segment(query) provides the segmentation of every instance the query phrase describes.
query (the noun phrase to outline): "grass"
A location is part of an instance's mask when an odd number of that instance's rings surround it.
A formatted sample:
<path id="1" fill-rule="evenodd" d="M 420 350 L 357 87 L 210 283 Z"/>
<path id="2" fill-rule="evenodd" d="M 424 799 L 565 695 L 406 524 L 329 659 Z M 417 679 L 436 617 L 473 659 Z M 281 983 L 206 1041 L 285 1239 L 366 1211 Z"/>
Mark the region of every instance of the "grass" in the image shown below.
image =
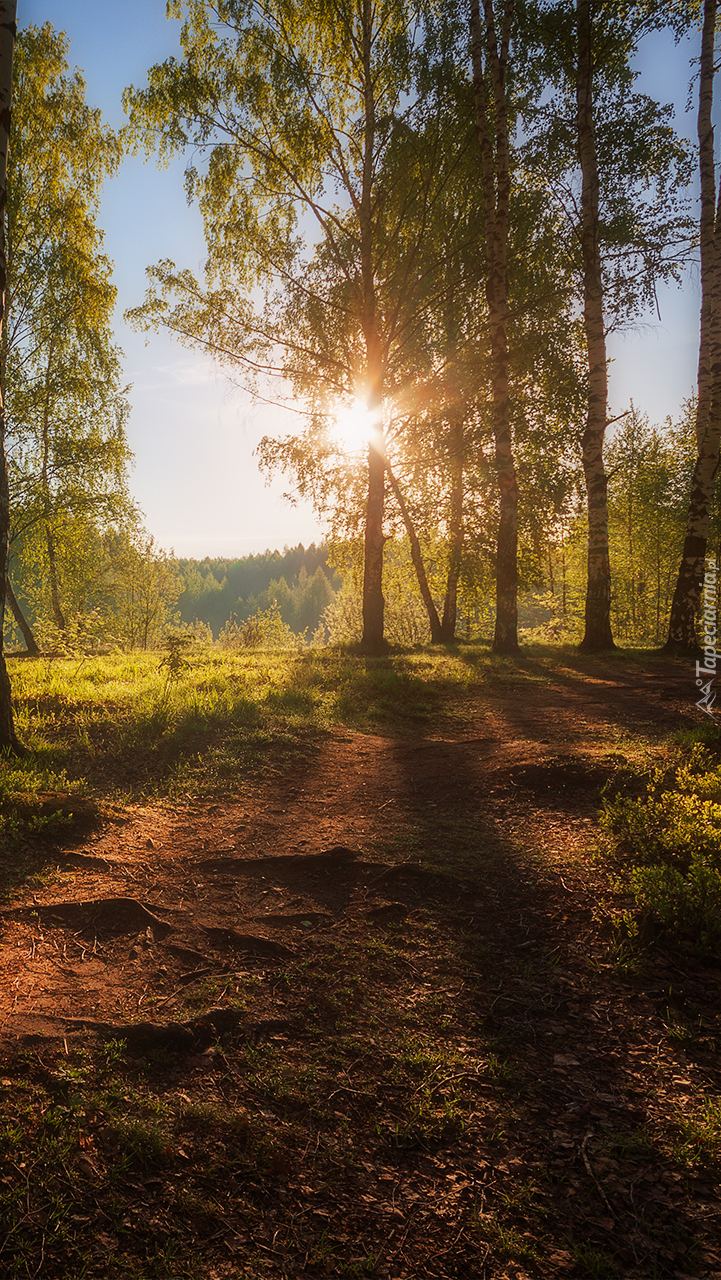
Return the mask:
<path id="1" fill-rule="evenodd" d="M 18 734 L 32 753 L 23 762 L 0 762 L 0 818 L 6 838 L 86 821 L 93 807 L 161 797 L 182 800 L 227 792 L 258 773 L 310 767 L 327 733 L 339 727 L 404 736 L 456 727 L 465 720 L 472 695 L 490 680 L 545 681 L 543 666 L 529 657 L 519 668 L 491 656 L 483 646 L 464 646 L 454 650 L 400 652 L 387 658 L 369 659 L 341 650 L 234 652 L 198 647 L 187 655 L 187 664 L 171 676 L 163 653 L 120 654 L 82 659 L 9 660 Z"/>
<path id="2" fill-rule="evenodd" d="M 296 1276 L 373 1276 L 385 1280 L 489 1274 L 612 1276 L 644 1271 L 666 1278 L 683 1268 L 696 1220 L 687 1192 L 693 1177 L 716 1178 L 721 1155 L 718 1099 L 699 1085 L 683 1110 L 669 1093 L 664 1111 L 624 1113 L 623 1098 L 654 1098 L 660 1036 L 669 1050 L 706 1053 L 708 1036 L 692 1008 L 649 1025 L 636 1013 L 643 1051 L 626 1059 L 622 1035 L 635 1045 L 618 970 L 640 987 L 644 972 L 619 952 L 615 971 L 590 963 L 599 950 L 586 904 L 582 941 L 569 906 L 572 882 L 562 896 L 533 842 L 542 810 L 532 808 L 516 843 L 492 827 L 481 793 L 458 787 L 456 807 L 423 805 L 423 797 L 373 840 L 391 860 L 419 860 L 426 873 L 389 883 L 388 896 L 403 896 L 408 915 L 383 924 L 353 914 L 295 944 L 298 956 L 244 975 L 203 976 L 156 1016 L 183 1019 L 221 1001 L 244 1010 L 240 1028 L 200 1054 L 135 1057 L 125 1043 L 35 1038 L 23 1053 L 10 1045 L 0 1066 L 0 1274 L 67 1280 L 289 1280 Z M 48 800 L 68 824 L 82 803 L 111 807 L 124 799 L 202 797 L 261 786 L 266 775 L 311 770 L 326 735 L 343 727 L 412 740 L 422 734 L 484 736 L 482 693 L 509 690 L 512 699 L 551 680 L 579 681 L 641 655 L 594 660 L 537 646 L 517 663 L 494 658 L 480 645 L 448 651 L 403 652 L 372 661 L 344 652 L 230 654 L 200 649 L 170 683 L 159 654 L 12 664 L 22 734 L 34 750 L 28 762 L 5 762 L 3 802 L 7 830 L 18 837 L 18 866 L 31 821 Z M 554 800 L 546 791 L 519 791 L 509 795 L 503 818 Z M 247 1029 L 270 1015 L 288 1029 L 260 1040 Z M 578 1053 L 576 1068 L 555 1070 L 555 1054 Z M 613 1201 L 614 1222 L 608 1228 L 602 1192 Z M 649 750 L 641 736 L 633 752 Z"/>
<path id="3" fill-rule="evenodd" d="M 135 653 L 73 659 L 9 659 L 18 732 L 33 754 L 27 764 L 5 768 L 5 780 L 0 774 L 0 796 L 92 786 L 94 793 L 111 796 L 189 795 L 224 787 L 239 768 L 251 771 L 262 763 L 280 770 L 312 751 L 324 734 L 337 727 L 410 736 L 421 731 L 458 728 L 465 721 L 477 690 L 494 683 L 522 687 L 547 683 L 552 678 L 581 679 L 588 662 L 570 648 L 531 645 L 517 661 L 496 657 L 483 645 L 459 645 L 452 648 L 398 651 L 385 658 L 365 658 L 348 650 L 328 650 L 236 652 L 198 646 L 185 656 L 185 665 L 171 672 L 163 653 Z M 624 651 L 623 660 L 635 660 L 632 651 Z"/>
<path id="4" fill-rule="evenodd" d="M 678 1125 L 679 1135 L 675 1150 L 679 1162 L 692 1166 L 700 1164 L 707 1164 L 711 1165 L 721 1157 L 721 1098 L 711 1097 L 706 1099 L 701 1106 L 678 1115 Z"/>

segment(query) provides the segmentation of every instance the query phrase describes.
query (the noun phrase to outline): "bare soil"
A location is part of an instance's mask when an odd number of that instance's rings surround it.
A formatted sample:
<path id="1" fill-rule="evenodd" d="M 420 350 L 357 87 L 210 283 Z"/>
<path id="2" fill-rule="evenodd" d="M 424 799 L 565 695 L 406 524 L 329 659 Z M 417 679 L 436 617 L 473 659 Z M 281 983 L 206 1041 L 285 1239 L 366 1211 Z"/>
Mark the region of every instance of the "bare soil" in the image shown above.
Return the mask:
<path id="1" fill-rule="evenodd" d="M 657 941 L 631 964 L 620 943 L 614 917 L 624 905 L 594 854 L 601 787 L 641 745 L 660 752 L 670 733 L 699 723 L 690 671 L 656 661 L 645 675 L 621 656 L 556 667 L 551 683 L 497 682 L 466 708 L 462 735 L 392 738 L 339 730 L 285 775 L 254 776 L 228 803 L 138 806 L 74 845 L 25 851 L 45 866 L 45 881 L 21 881 L 0 918 L 0 1071 L 9 1101 L 20 1076 L 46 1100 L 27 1116 L 30 1135 L 66 1091 L 72 1063 L 97 1066 L 111 1041 L 126 1041 L 117 1076 L 165 1105 L 165 1149 L 132 1150 L 119 1175 L 118 1115 L 83 1092 L 59 1177 L 68 1207 L 58 1226 L 50 1211 L 55 1176 L 0 1149 L 0 1184 L 22 1183 L 22 1222 L 10 1216 L 0 1234 L 0 1275 L 290 1277 L 305 1275 L 498 1278 L 534 1276 L 721 1277 L 721 1219 L 717 1162 L 688 1143 L 682 1117 L 698 1117 L 721 1092 L 718 1051 L 721 972 Z"/>

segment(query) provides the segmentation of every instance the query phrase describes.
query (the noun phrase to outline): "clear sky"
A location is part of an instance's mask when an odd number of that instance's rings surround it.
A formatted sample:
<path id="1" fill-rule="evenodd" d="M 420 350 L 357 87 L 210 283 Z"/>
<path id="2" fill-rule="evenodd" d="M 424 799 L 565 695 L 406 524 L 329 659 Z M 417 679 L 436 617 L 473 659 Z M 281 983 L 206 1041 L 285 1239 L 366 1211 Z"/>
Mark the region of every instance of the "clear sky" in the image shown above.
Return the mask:
<path id="1" fill-rule="evenodd" d="M 145 294 L 145 267 L 163 257 L 198 271 L 205 253 L 198 210 L 186 206 L 182 159 L 163 170 L 139 157 L 129 157 L 106 187 L 100 217 L 118 288 L 117 338 L 126 355 L 126 380 L 132 384 L 129 440 L 136 457 L 131 487 L 146 516 L 147 527 L 161 545 L 189 557 L 237 555 L 322 539 L 323 529 L 305 503 L 292 508 L 280 496 L 290 485 L 281 478 L 267 489 L 252 453 L 263 434 L 279 434 L 293 425 L 276 410 L 250 404 L 201 354 L 187 350 L 163 335 L 137 335 L 123 322 L 123 310 L 140 302 Z M 50 22 L 70 36 L 69 62 L 85 75 L 88 103 L 101 107 L 108 122 L 118 128 L 123 122 L 121 92 L 128 84 L 143 85 L 149 65 L 178 52 L 179 23 L 165 18 L 165 0 L 17 0 L 20 26 Z M 698 285 L 693 271 L 681 291 L 672 288 L 660 290 L 661 320 L 649 315 L 634 331 L 611 340 L 611 415 L 624 411 L 630 398 L 656 422 L 677 413 L 680 403 L 694 390 L 698 335 Z M 683 115 L 690 80 L 689 56 L 696 53 L 697 38 L 675 47 L 669 34 L 651 36 L 640 55 L 641 88 L 661 100 L 676 103 L 678 129 L 692 136 L 695 114 Z"/>

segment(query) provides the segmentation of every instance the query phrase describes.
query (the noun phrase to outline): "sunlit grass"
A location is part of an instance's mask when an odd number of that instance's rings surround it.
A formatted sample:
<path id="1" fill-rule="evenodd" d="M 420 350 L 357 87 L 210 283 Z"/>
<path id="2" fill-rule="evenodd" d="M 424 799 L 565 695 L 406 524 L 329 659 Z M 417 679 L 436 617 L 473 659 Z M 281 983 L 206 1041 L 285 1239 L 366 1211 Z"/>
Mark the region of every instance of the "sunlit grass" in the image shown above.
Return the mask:
<path id="1" fill-rule="evenodd" d="M 183 798 L 239 789 L 259 769 L 277 771 L 311 764 L 325 735 L 339 727 L 392 736 L 447 733 L 451 736 L 483 715 L 477 694 L 493 684 L 535 685 L 549 681 L 559 669 L 576 664 L 571 647 L 532 645 L 513 660 L 493 656 L 485 644 L 395 651 L 385 658 L 366 658 L 351 650 L 331 649 L 243 651 L 198 646 L 183 655 L 188 663 L 172 678 L 162 653 L 120 653 L 97 657 L 19 659 L 9 660 L 18 732 L 32 753 L 26 763 L 5 765 L 7 781 L 0 798 L 18 790 L 30 796 L 44 790 L 68 792 L 84 786 L 97 800 L 160 797 Z M 9 810 L 0 800 L 7 822 Z"/>
<path id="2" fill-rule="evenodd" d="M 378 733 L 407 734 L 456 727 L 466 718 L 470 692 L 506 669 L 479 646 L 450 651 L 398 652 L 387 658 L 370 659 L 342 650 L 237 652 L 199 646 L 187 655 L 187 665 L 172 679 L 160 653 L 135 653 L 71 659 L 10 660 L 18 733 L 32 754 L 22 763 L 7 762 L 0 797 L 87 788 L 98 798 L 186 797 L 235 788 L 257 769 L 282 771 L 295 763 L 310 763 L 325 734 L 340 726 Z"/>
<path id="3" fill-rule="evenodd" d="M 721 1100 L 717 1098 L 709 1098 L 694 1110 L 677 1116 L 679 1136 L 674 1148 L 678 1159 L 682 1163 L 692 1165 L 718 1159 L 721 1154 Z"/>

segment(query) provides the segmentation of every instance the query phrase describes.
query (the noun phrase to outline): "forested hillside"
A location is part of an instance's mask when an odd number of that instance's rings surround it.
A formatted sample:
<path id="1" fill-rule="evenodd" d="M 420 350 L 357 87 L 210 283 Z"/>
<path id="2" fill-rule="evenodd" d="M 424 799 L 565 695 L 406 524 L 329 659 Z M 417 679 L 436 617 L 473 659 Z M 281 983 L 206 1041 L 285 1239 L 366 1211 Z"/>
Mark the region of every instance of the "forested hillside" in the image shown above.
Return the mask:
<path id="1" fill-rule="evenodd" d="M 300 545 L 294 548 L 233 559 L 178 560 L 176 564 L 183 590 L 177 603 L 181 621 L 189 625 L 198 620 L 208 625 L 216 639 L 224 626 L 233 618 L 243 621 L 255 614 L 267 611 L 277 604 L 282 620 L 295 634 L 316 630 L 323 614 L 340 585 L 340 580 L 328 563 L 327 549 L 312 545 L 307 549 Z"/>

